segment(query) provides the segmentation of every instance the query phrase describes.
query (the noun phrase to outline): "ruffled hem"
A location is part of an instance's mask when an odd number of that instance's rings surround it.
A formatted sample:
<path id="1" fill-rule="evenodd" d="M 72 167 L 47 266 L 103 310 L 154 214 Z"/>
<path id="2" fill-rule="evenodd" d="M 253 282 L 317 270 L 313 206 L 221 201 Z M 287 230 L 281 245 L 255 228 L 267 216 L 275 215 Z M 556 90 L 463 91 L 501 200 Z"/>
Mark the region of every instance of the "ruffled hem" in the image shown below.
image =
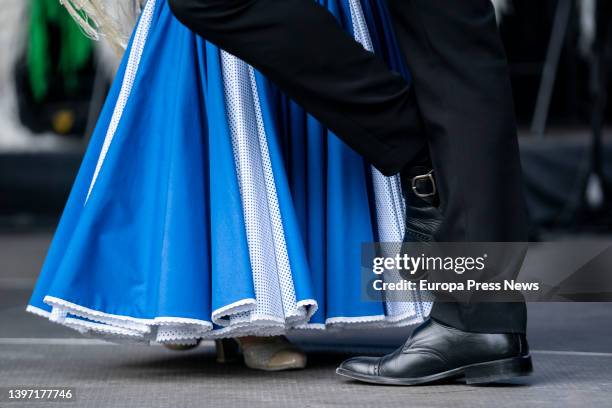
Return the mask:
<path id="1" fill-rule="evenodd" d="M 297 305 L 299 318 L 295 317 L 284 319 L 272 316 L 252 315 L 249 321 L 239 320 L 226 326 L 217 326 L 210 321 L 179 317 L 163 316 L 147 319 L 111 314 L 88 308 L 56 297 L 46 296 L 43 301 L 51 307 L 51 312 L 32 305 L 27 306 L 26 311 L 77 331 L 83 335 L 118 343 L 153 343 L 187 345 L 194 344 L 199 340 L 207 340 L 248 336 L 271 336 L 285 334 L 292 330 L 310 330 L 331 331 L 349 328 L 376 328 L 403 327 L 420 323 L 424 320 L 423 315 L 416 313 L 407 313 L 396 316 L 383 315 L 350 317 L 333 317 L 326 319 L 325 323 L 309 323 L 317 308 L 317 302 L 311 299 L 300 301 Z M 225 315 L 229 311 L 249 312 L 248 306 L 254 306 L 253 299 L 244 299 L 216 311 L 213 315 Z"/>

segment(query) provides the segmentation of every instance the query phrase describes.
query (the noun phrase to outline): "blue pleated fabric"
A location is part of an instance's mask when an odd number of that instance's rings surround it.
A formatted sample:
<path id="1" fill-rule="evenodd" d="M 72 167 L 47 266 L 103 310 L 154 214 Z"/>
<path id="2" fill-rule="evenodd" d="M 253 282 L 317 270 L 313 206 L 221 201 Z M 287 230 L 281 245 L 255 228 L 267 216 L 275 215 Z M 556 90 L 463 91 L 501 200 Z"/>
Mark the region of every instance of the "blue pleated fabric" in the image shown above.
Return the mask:
<path id="1" fill-rule="evenodd" d="M 399 326 L 421 322 L 431 306 L 428 296 L 416 294 L 402 302 L 361 301 L 360 259 L 362 242 L 402 240 L 405 211 L 398 179 L 384 177 L 250 66 L 193 34 L 173 17 L 165 0 L 149 0 L 141 15 L 90 142 L 27 310 L 77 330 L 111 339 L 184 343 L 200 338 L 279 334 L 291 329 L 320 329 L 349 326 Z M 320 0 L 366 49 L 380 53 L 392 67 L 409 77 L 403 66 L 382 0 Z"/>

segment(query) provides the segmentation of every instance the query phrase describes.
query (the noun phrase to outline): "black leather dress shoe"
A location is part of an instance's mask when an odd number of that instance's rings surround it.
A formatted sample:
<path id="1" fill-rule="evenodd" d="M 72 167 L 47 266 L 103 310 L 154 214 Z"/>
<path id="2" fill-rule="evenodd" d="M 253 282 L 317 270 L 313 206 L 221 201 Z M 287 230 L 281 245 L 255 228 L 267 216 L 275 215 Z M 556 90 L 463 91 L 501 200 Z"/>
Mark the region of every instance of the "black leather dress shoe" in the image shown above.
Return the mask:
<path id="1" fill-rule="evenodd" d="M 488 383 L 529 375 L 532 371 L 532 363 L 525 334 L 489 334 L 465 332 L 442 324 L 431 318 L 416 329 L 404 345 L 393 353 L 380 357 L 356 357 L 343 362 L 335 372 L 340 375 L 364 382 L 389 385 L 412 385 L 423 384 L 450 378 L 464 378 L 467 384 Z"/>
<path id="2" fill-rule="evenodd" d="M 433 240 L 434 234 L 438 229 L 442 221 L 442 215 L 438 209 L 439 201 L 437 187 L 434 174 L 431 165 L 422 165 L 418 166 L 413 166 L 402 171 L 401 178 L 403 193 L 407 209 L 406 229 L 404 238 L 404 242 L 428 242 Z"/>

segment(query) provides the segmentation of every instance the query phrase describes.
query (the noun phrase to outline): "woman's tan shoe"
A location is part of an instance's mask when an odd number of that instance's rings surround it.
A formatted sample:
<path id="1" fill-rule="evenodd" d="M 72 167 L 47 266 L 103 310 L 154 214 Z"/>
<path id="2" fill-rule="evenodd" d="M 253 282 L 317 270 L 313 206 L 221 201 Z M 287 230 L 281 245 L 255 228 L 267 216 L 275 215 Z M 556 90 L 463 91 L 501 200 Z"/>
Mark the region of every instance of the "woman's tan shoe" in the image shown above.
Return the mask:
<path id="1" fill-rule="evenodd" d="M 173 344 L 164 344 L 164 347 L 170 350 L 175 351 L 186 351 L 191 350 L 199 346 L 201 340 L 196 340 L 198 341 L 194 344 L 185 345 Z"/>
<path id="2" fill-rule="evenodd" d="M 266 371 L 279 371 L 305 368 L 307 360 L 305 353 L 296 346 L 289 342 L 285 336 L 275 336 L 273 337 L 247 337 L 238 339 L 244 357 L 245 365 L 249 368 Z"/>
<path id="3" fill-rule="evenodd" d="M 275 336 L 273 337 L 245 337 L 234 340 L 226 339 L 216 342 L 217 348 L 217 361 L 221 362 L 234 361 L 237 356 L 237 349 L 232 347 L 230 343 L 239 344 L 244 358 L 245 365 L 252 369 L 267 371 L 279 371 L 305 368 L 307 360 L 305 353 L 296 346 L 289 342 L 285 336 Z"/>

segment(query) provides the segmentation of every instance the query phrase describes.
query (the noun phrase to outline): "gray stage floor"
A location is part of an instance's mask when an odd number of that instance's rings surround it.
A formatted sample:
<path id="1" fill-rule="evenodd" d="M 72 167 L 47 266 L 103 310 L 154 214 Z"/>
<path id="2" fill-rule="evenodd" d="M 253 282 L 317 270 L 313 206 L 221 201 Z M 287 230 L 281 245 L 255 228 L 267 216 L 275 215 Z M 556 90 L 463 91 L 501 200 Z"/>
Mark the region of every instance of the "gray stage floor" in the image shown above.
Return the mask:
<path id="1" fill-rule="evenodd" d="M 530 340 L 534 355 L 535 375 L 508 383 L 483 386 L 466 386 L 459 383 L 448 383 L 409 388 L 362 385 L 342 379 L 334 374 L 335 365 L 356 350 L 382 351 L 399 343 L 409 330 L 354 332 L 323 336 L 301 335 L 296 338 L 310 349 L 308 370 L 280 373 L 262 373 L 249 370 L 238 364 L 220 365 L 215 363 L 212 344 L 205 344 L 194 351 L 178 353 L 155 346 L 118 346 L 83 338 L 73 332 L 27 314 L 23 310 L 50 239 L 50 233 L 26 234 L 0 234 L 0 388 L 19 386 L 64 386 L 76 389 L 76 403 L 9 403 L 0 399 L 0 407 L 58 407 L 62 406 L 85 407 L 313 407 L 336 406 L 417 407 L 507 407 L 539 406 L 546 407 L 612 407 L 612 304 L 530 304 Z"/>

